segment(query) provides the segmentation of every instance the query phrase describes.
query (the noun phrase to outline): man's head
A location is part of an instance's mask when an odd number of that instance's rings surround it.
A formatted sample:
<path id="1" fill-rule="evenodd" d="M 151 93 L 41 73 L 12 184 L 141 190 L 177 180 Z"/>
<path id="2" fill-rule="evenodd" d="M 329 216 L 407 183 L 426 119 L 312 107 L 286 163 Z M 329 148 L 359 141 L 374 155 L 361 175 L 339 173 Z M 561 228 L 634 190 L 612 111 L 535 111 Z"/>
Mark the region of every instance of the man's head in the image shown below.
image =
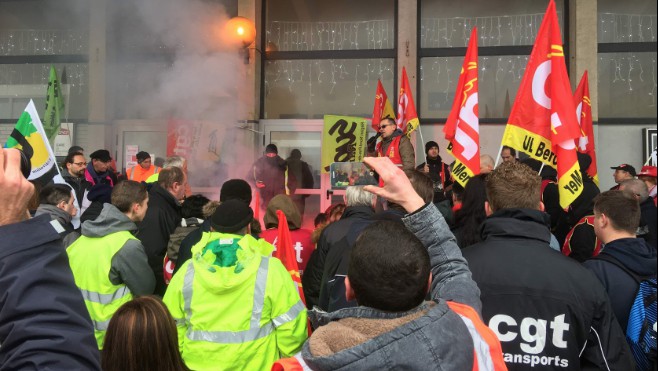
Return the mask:
<path id="1" fill-rule="evenodd" d="M 620 185 L 619 190 L 626 191 L 632 194 L 636 198 L 638 202 L 642 203 L 644 201 L 649 197 L 649 193 L 648 189 L 646 185 L 642 180 L 638 179 L 629 179 L 623 181 Z"/>
<path id="2" fill-rule="evenodd" d="M 434 187 L 433 182 L 430 177 L 426 174 L 418 170 L 414 169 L 405 171 L 405 173 L 410 181 L 413 188 L 419 196 L 423 199 L 425 203 L 429 203 L 433 202 L 434 194 Z"/>
<path id="3" fill-rule="evenodd" d="M 634 237 L 640 222 L 640 206 L 634 195 L 627 191 L 614 190 L 603 192 L 595 197 L 593 210 L 595 215 L 594 226 L 595 234 L 602 242 L 606 244 L 616 239 L 628 237 Z"/>
<path id="4" fill-rule="evenodd" d="M 348 186 L 346 189 L 345 198 L 345 202 L 347 206 L 366 206 L 374 208 L 375 195 L 369 192 L 365 191 L 363 186 Z"/>
<path id="5" fill-rule="evenodd" d="M 233 199 L 237 199 L 242 201 L 249 205 L 252 200 L 252 191 L 250 186 L 245 180 L 241 179 L 231 179 L 223 183 L 220 192 L 219 201 L 224 202 Z"/>
<path id="6" fill-rule="evenodd" d="M 271 143 L 267 145 L 265 149 L 265 155 L 268 156 L 274 156 L 278 155 L 278 149 L 276 145 Z"/>
<path id="7" fill-rule="evenodd" d="M 388 117 L 381 120 L 379 126 L 379 131 L 384 139 L 388 138 L 394 133 L 397 128 L 395 121 L 391 118 L 388 118 Z"/>
<path id="8" fill-rule="evenodd" d="M 162 170 L 159 174 L 158 183 L 161 187 L 169 191 L 176 200 L 182 200 L 185 196 L 185 189 L 187 182 L 186 176 L 182 169 L 178 167 L 171 167 Z"/>
<path id="9" fill-rule="evenodd" d="M 636 175 L 636 171 L 634 167 L 630 165 L 626 164 L 622 164 L 615 167 L 611 167 L 611 169 L 615 170 L 613 176 L 616 183 L 619 184 L 628 179 L 633 179 Z"/>
<path id="10" fill-rule="evenodd" d="M 68 150 L 68 154 L 75 153 L 75 152 L 84 153 L 84 148 L 83 148 L 80 146 L 71 146 Z"/>
<path id="11" fill-rule="evenodd" d="M 434 141 L 428 141 L 425 145 L 425 149 L 426 157 L 428 158 L 435 159 L 439 156 L 439 152 L 440 152 L 438 144 Z"/>
<path id="12" fill-rule="evenodd" d="M 512 148 L 507 146 L 503 146 L 503 148 L 501 152 L 501 157 L 504 163 L 505 162 L 516 162 L 516 150 Z"/>
<path id="13" fill-rule="evenodd" d="M 541 177 L 529 167 L 518 162 L 504 162 L 488 175 L 486 184 L 487 202 L 484 204 L 488 215 L 498 210 L 516 208 L 523 208 L 539 210 L 543 210 L 543 205 L 541 202 Z"/>
<path id="14" fill-rule="evenodd" d="M 84 177 L 85 169 L 87 165 L 87 162 L 84 156 L 81 152 L 70 152 L 66 157 L 63 162 L 63 167 L 69 172 L 71 176 L 78 178 Z"/>
<path id="15" fill-rule="evenodd" d="M 483 174 L 487 174 L 493 171 L 495 164 L 494 160 L 490 155 L 484 154 L 480 156 L 480 173 Z"/>
<path id="16" fill-rule="evenodd" d="M 55 206 L 72 216 L 77 215 L 77 209 L 75 205 L 75 200 L 71 188 L 66 185 L 60 184 L 52 184 L 44 187 L 39 194 L 40 204 L 45 204 Z"/>
<path id="17" fill-rule="evenodd" d="M 651 189 L 656 186 L 657 182 L 657 166 L 643 166 L 640 173 L 637 174 L 638 178 L 643 181 L 644 181 L 648 188 Z"/>
<path id="18" fill-rule="evenodd" d="M 422 303 L 428 291 L 431 277 L 429 255 L 426 249 L 418 238 L 401 224 L 397 222 L 387 221 L 378 221 L 367 227 L 358 238 L 351 253 L 346 282 L 346 295 L 348 300 L 356 300 L 358 304 L 389 312 L 401 312 L 409 310 Z"/>
<path id="19" fill-rule="evenodd" d="M 186 173 L 187 171 L 187 162 L 185 158 L 181 156 L 173 156 L 169 157 L 164 161 L 163 168 L 166 168 L 177 167 L 181 169 Z"/>
<path id="20" fill-rule="evenodd" d="M 197 195 L 192 195 L 186 198 L 184 202 L 182 203 L 181 212 L 182 217 L 186 219 L 189 218 L 197 218 L 204 219 L 204 212 L 203 212 L 205 205 L 211 201 L 208 198 L 200 194 L 195 194 Z"/>
<path id="21" fill-rule="evenodd" d="M 143 220 L 148 208 L 148 192 L 144 183 L 127 180 L 118 183 L 113 187 L 111 197 L 111 204 L 113 205 L 128 217 L 132 222 L 139 222 Z"/>
<path id="22" fill-rule="evenodd" d="M 148 170 L 151 166 L 152 161 L 149 153 L 144 151 L 141 151 L 137 153 L 136 158 L 137 158 L 137 162 L 143 169 Z"/>
<path id="23" fill-rule="evenodd" d="M 110 167 L 112 159 L 110 155 L 109 151 L 103 149 L 93 152 L 90 157 L 94 171 L 99 174 L 105 173 Z"/>
<path id="24" fill-rule="evenodd" d="M 216 209 L 211 218 L 211 224 L 212 230 L 217 232 L 244 235 L 249 233 L 249 227 L 250 223 L 253 219 L 253 212 L 247 203 L 237 199 L 233 199 L 221 203 Z"/>

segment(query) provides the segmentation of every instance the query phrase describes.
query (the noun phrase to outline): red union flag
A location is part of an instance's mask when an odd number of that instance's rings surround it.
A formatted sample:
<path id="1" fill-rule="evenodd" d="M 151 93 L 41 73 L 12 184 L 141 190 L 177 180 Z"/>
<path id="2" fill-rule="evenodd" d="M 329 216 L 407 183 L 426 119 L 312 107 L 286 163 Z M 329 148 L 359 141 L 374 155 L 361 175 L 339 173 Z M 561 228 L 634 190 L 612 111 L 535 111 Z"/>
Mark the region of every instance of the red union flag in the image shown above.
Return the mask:
<path id="1" fill-rule="evenodd" d="M 373 110 L 372 120 L 371 124 L 373 129 L 377 132 L 379 131 L 379 125 L 382 119 L 389 117 L 395 120 L 395 114 L 391 103 L 388 99 L 386 92 L 380 80 L 378 80 L 377 88 L 375 98 L 375 102 Z"/>
<path id="2" fill-rule="evenodd" d="M 406 71 L 406 70 L 403 66 L 402 72 L 402 76 L 398 104 L 398 114 L 396 122 L 399 129 L 408 136 L 419 126 L 419 121 L 415 106 Z"/>
<path id="3" fill-rule="evenodd" d="M 302 287 L 300 274 L 290 232 L 285 214 L 281 210 L 277 210 L 278 224 L 277 247 L 273 255 L 275 257 L 279 259 L 287 269 L 296 285 L 301 299 L 305 303 L 305 299 Z"/>
<path id="4" fill-rule="evenodd" d="M 477 38 L 477 28 L 472 28 L 469 44 L 461 71 L 451 112 L 443 129 L 445 137 L 449 142 L 447 150 L 456 158 L 452 171 L 453 178 L 464 187 L 472 175 L 479 174 L 480 168 L 478 97 L 478 61 Z"/>
<path id="5" fill-rule="evenodd" d="M 502 144 L 517 149 L 546 164 L 557 169 L 560 203 L 565 210 L 582 192 L 583 182 L 577 160 L 576 148 L 574 140 L 581 137 L 566 67 L 557 15 L 554 1 L 551 0 L 549 4 L 540 28 L 503 136 Z"/>
<path id="6" fill-rule="evenodd" d="M 593 128 L 591 104 L 589 91 L 588 76 L 587 70 L 585 71 L 576 91 L 574 97 L 574 102 L 576 106 L 577 115 L 581 130 L 581 134 L 576 143 L 578 147 L 579 152 L 588 154 L 591 158 L 591 164 L 587 172 L 598 187 L 599 184 Z"/>

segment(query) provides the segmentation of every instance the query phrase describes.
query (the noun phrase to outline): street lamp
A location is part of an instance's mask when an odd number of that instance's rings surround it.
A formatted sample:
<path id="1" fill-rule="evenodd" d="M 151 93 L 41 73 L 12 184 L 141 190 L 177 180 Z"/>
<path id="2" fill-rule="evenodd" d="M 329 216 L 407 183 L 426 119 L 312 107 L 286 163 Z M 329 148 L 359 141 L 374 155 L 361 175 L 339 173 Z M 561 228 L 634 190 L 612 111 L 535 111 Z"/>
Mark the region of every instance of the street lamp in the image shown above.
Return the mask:
<path id="1" fill-rule="evenodd" d="M 227 22 L 226 27 L 227 32 L 231 40 L 232 40 L 237 44 L 241 44 L 240 52 L 244 57 L 245 64 L 249 64 L 249 46 L 254 43 L 256 35 L 256 29 L 252 21 L 244 17 L 238 16 L 232 18 Z"/>

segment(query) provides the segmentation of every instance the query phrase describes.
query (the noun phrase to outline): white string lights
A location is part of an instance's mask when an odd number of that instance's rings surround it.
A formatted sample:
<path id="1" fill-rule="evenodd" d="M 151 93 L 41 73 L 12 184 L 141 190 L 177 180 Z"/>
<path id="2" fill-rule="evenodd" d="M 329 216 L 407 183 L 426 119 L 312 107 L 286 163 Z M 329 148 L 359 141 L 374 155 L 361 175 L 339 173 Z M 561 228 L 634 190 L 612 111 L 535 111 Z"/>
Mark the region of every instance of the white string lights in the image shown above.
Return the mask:
<path id="1" fill-rule="evenodd" d="M 278 51 L 300 51 L 378 49 L 392 49 L 394 45 L 394 25 L 393 20 L 372 20 L 368 21 L 340 22 L 291 22 L 273 21 L 269 23 L 266 32 L 266 38 L 269 45 L 273 45 Z"/>
<path id="2" fill-rule="evenodd" d="M 598 15 L 599 24 L 598 27 L 598 42 L 603 43 L 643 42 L 656 42 L 657 38 L 656 31 L 657 15 L 631 14 L 600 13 Z"/>
<path id="3" fill-rule="evenodd" d="M 598 59 L 599 108 L 601 116 L 608 116 L 621 115 L 625 117 L 644 116 L 650 117 L 655 114 L 657 102 L 656 96 L 657 92 L 656 73 L 656 52 L 651 53 L 600 53 Z"/>
<path id="4" fill-rule="evenodd" d="M 0 85 L 31 85 L 40 84 L 47 85 L 49 76 L 50 64 L 0 64 Z M 83 89 L 88 85 L 88 65 L 85 63 L 77 63 L 75 64 L 54 64 L 61 78 L 62 68 L 64 65 L 66 76 L 66 82 L 71 88 L 70 92 L 83 93 Z"/>
<path id="5" fill-rule="evenodd" d="M 88 51 L 88 36 L 80 31 L 72 30 L 36 30 L 32 29 L 16 30 L 8 29 L 10 30 L 0 30 L 0 55 L 37 55 L 86 54 Z"/>

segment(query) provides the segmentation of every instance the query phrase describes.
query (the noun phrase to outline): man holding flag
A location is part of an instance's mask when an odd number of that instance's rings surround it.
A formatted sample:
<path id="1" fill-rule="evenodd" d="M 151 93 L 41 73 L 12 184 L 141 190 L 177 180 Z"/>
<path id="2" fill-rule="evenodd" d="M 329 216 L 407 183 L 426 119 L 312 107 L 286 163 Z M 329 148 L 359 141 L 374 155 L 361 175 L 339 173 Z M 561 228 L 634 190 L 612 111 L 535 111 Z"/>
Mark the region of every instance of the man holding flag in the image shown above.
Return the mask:
<path id="1" fill-rule="evenodd" d="M 470 178 L 480 172 L 479 129 L 478 104 L 478 70 L 477 29 L 473 28 L 470 38 L 469 44 L 462 68 L 452 109 L 443 130 L 446 138 L 449 142 L 448 151 L 456 158 L 452 170 L 453 178 L 464 188 Z"/>
<path id="2" fill-rule="evenodd" d="M 586 153 L 592 160 L 587 172 L 598 188 L 599 182 L 594 137 L 591 105 L 588 80 L 588 72 L 585 71 L 574 96 L 574 102 L 576 106 L 577 116 L 581 131 L 581 134 L 577 141 L 578 151 L 582 153 Z"/>
<path id="3" fill-rule="evenodd" d="M 580 137 L 580 130 L 568 78 L 559 26 L 555 9 L 555 3 L 551 1 L 544 20 L 538 34 L 504 133 L 502 144 L 523 152 L 547 165 L 557 169 L 560 200 L 561 207 L 565 209 L 581 194 L 583 186 L 582 175 L 578 164 L 576 148 L 574 140 Z"/>

